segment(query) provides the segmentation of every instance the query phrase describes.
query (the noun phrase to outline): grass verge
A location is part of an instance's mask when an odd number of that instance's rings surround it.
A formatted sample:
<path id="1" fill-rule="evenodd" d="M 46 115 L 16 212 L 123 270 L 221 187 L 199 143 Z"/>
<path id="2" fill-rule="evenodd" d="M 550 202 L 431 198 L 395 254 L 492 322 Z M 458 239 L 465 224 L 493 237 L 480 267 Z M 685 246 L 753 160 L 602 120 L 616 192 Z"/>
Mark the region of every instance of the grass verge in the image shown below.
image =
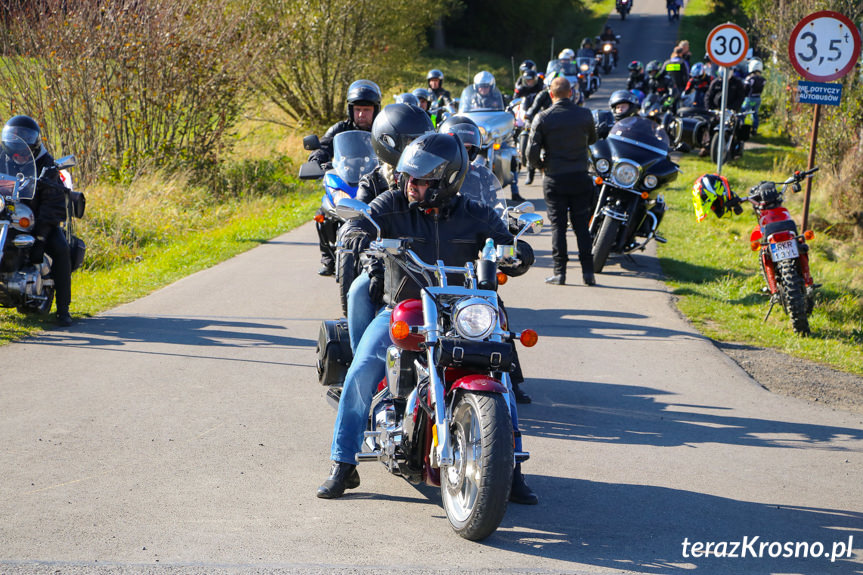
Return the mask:
<path id="1" fill-rule="evenodd" d="M 186 276 L 221 262 L 305 223 L 311 218 L 320 201 L 318 187 L 304 186 L 291 193 L 280 196 L 267 196 L 241 201 L 233 201 L 220 206 L 223 217 L 221 221 L 209 228 L 143 247 L 134 260 L 105 269 L 80 271 L 73 274 L 72 311 L 75 316 L 90 316 L 120 304 L 134 300 Z M 14 310 L 0 310 L 0 344 L 52 327 L 51 318 L 20 315 Z"/>
<path id="2" fill-rule="evenodd" d="M 770 299 L 760 291 L 765 284 L 756 254 L 749 248 L 749 236 L 757 221 L 748 207 L 741 215 L 718 219 L 710 215 L 703 223 L 695 223 L 691 201 L 691 185 L 700 174 L 715 171 L 715 164 L 693 156 L 685 156 L 680 164 L 684 172 L 669 189 L 666 198 L 670 208 L 662 223 L 662 232 L 670 242 L 658 247 L 658 255 L 668 284 L 677 298 L 677 306 L 701 332 L 714 339 L 774 348 L 795 356 L 828 364 L 842 370 L 863 375 L 863 272 L 857 264 L 863 256 L 863 246 L 820 232 L 810 244 L 810 265 L 815 282 L 823 284 L 810 323 L 812 335 L 803 339 L 793 333 L 789 319 L 779 305 L 775 306 L 769 320 L 764 321 Z M 806 165 L 805 150 L 791 147 L 775 136 L 757 139 L 765 145 L 746 150 L 743 157 L 722 168 L 736 192 L 742 195 L 761 180 L 784 180 L 796 169 L 804 169 Z M 799 223 L 802 215 L 802 195 L 788 193 L 785 205 Z M 826 198 L 814 197 L 813 210 L 828 203 Z"/>

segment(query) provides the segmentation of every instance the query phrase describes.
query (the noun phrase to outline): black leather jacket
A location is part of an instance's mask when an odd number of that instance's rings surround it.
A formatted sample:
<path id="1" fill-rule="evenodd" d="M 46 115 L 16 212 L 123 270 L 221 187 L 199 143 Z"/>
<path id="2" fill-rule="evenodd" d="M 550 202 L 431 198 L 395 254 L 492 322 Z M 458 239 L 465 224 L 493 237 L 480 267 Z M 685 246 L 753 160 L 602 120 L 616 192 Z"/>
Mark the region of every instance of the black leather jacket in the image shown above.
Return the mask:
<path id="1" fill-rule="evenodd" d="M 532 122 L 533 118 L 542 111 L 551 107 L 552 101 L 549 93 L 547 89 L 543 89 L 535 96 L 530 108 L 526 111 L 525 118 L 526 122 Z"/>
<path id="2" fill-rule="evenodd" d="M 66 198 L 65 187 L 62 183 L 54 159 L 49 153 L 45 152 L 35 160 L 37 181 L 35 193 L 33 199 L 23 202 L 33 209 L 35 220 L 34 234 L 37 238 L 46 236 L 50 233 L 52 228 L 57 226 L 66 220 Z M 2 161 L 7 163 L 11 162 L 3 155 Z"/>
<path id="3" fill-rule="evenodd" d="M 552 107 L 540 113 L 533 121 L 526 154 L 531 167 L 544 169 L 548 176 L 587 171 L 589 164 L 589 146 L 596 142 L 597 136 L 593 117 L 590 111 L 577 105 L 570 99 L 560 99 Z M 544 149 L 545 155 L 541 153 Z"/>
<path id="4" fill-rule="evenodd" d="M 356 199 L 369 203 L 375 198 L 384 192 L 391 188 L 388 182 L 382 172 L 382 166 L 379 165 L 371 172 L 363 176 L 359 181 Z"/>
<path id="5" fill-rule="evenodd" d="M 333 140 L 337 134 L 351 130 L 362 130 L 358 127 L 350 120 L 342 120 L 329 128 L 320 140 L 321 147 L 310 154 L 308 161 L 312 161 L 321 164 L 332 161 L 333 157 Z"/>
<path id="6" fill-rule="evenodd" d="M 410 208 L 407 198 L 400 190 L 389 190 L 374 199 L 370 205 L 371 216 L 381 228 L 382 238 L 410 239 L 412 249 L 425 263 L 433 263 L 441 259 L 447 266 L 463 266 L 466 262 L 476 260 L 487 238 L 492 238 L 497 244 L 512 244 L 513 238 L 505 224 L 491 208 L 458 196 L 438 214 L 429 214 L 419 208 Z M 393 305 L 406 299 L 419 298 L 421 286 L 414 282 L 399 266 L 391 265 L 386 268 L 384 275 L 384 303 Z M 377 236 L 373 226 L 363 218 L 348 221 L 345 225 L 345 237 L 360 241 L 364 238 Z M 533 264 L 534 255 L 528 243 L 519 241 L 518 247 L 519 257 L 525 263 L 517 268 L 507 268 L 501 264 L 500 269 L 509 275 L 521 275 Z M 451 285 L 461 285 L 464 276 L 448 276 Z"/>
<path id="7" fill-rule="evenodd" d="M 745 99 L 746 95 L 746 91 L 742 80 L 733 74 L 729 79 L 726 106 L 728 109 L 739 110 Z M 717 109 L 721 108 L 722 82 L 722 78 L 717 76 L 710 83 L 705 99 L 708 106 Z"/>

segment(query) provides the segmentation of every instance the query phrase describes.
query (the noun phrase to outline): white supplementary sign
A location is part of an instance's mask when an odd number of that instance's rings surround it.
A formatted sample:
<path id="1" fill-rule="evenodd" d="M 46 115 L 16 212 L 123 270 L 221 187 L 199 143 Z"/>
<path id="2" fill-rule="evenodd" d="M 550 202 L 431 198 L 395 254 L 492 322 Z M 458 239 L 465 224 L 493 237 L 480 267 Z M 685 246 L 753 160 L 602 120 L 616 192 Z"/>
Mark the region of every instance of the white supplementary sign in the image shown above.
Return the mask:
<path id="1" fill-rule="evenodd" d="M 706 43 L 706 51 L 713 62 L 721 66 L 730 67 L 739 63 L 745 58 L 749 45 L 748 36 L 742 28 L 732 23 L 725 23 L 714 28 L 708 36 Z"/>
<path id="2" fill-rule="evenodd" d="M 788 49 L 791 63 L 800 75 L 809 80 L 819 82 L 828 82 L 846 75 L 854 66 L 860 54 L 861 40 L 859 32 L 851 20 L 839 13 L 831 11 L 821 11 L 806 16 L 796 25 L 790 36 Z"/>

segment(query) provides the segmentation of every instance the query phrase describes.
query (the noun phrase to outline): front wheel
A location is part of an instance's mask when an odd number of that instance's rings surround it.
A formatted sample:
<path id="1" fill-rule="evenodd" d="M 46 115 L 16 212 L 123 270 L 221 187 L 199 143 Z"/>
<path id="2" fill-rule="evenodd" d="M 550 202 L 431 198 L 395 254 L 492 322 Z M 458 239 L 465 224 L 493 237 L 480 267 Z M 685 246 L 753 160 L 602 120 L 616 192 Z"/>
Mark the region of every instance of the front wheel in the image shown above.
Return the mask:
<path id="1" fill-rule="evenodd" d="M 720 155 L 719 136 L 718 130 L 712 137 L 710 147 L 711 157 L 712 163 L 718 163 Z M 728 159 L 727 154 L 725 149 L 721 150 L 722 156 L 722 162 L 725 163 Z M 723 142 L 726 148 L 728 143 L 726 138 L 727 141 Z"/>
<path id="2" fill-rule="evenodd" d="M 626 18 L 626 11 L 622 11 L 620 14 L 621 18 L 621 20 L 625 20 Z"/>
<path id="3" fill-rule="evenodd" d="M 446 513 L 452 527 L 462 538 L 475 541 L 484 539 L 497 529 L 505 513 L 512 483 L 514 457 L 512 427 L 509 410 L 505 397 L 497 393 L 464 392 L 456 399 L 451 422 L 451 428 L 454 460 L 453 465 L 441 469 L 441 494 Z"/>
<path id="4" fill-rule="evenodd" d="M 594 240 L 593 245 L 593 249 L 594 269 L 596 273 L 601 273 L 617 237 L 620 224 L 619 220 L 609 217 L 605 217 L 602 223 L 601 227 Z"/>
<path id="5" fill-rule="evenodd" d="M 791 320 L 794 332 L 800 335 L 808 335 L 810 331 L 808 319 L 804 279 L 797 269 L 797 262 L 793 259 L 780 261 L 778 265 L 780 288 L 783 307 Z"/>

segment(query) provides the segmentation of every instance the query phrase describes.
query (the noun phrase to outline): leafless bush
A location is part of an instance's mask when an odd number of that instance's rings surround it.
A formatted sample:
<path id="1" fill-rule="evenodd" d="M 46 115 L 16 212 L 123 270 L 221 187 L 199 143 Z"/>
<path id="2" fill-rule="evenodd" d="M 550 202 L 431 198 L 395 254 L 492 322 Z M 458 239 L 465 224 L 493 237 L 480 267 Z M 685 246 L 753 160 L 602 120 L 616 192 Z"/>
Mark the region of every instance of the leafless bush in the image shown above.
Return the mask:
<path id="1" fill-rule="evenodd" d="M 414 58 L 425 42 L 426 31 L 453 3 L 449 0 L 428 0 L 421 2 L 405 2 L 401 0 L 323 0 L 312 2 L 305 0 L 262 0 L 257 4 L 257 40 L 268 49 L 267 57 L 262 57 L 253 79 L 258 90 L 280 108 L 295 125 L 324 126 L 345 115 L 345 91 L 352 81 L 365 77 L 385 86 L 404 63 Z"/>
<path id="2" fill-rule="evenodd" d="M 104 174 L 122 180 L 147 165 L 169 166 L 215 159 L 226 144 L 225 134 L 238 118 L 242 106 L 249 55 L 243 44 L 243 31 L 249 15 L 230 0 L 107 0 L 100 2 L 84 0 L 3 0 L 4 20 L 0 36 L 2 90 L 8 114 L 26 113 L 38 119 L 54 151 L 77 154 L 82 165 L 77 173 L 87 181 Z"/>

